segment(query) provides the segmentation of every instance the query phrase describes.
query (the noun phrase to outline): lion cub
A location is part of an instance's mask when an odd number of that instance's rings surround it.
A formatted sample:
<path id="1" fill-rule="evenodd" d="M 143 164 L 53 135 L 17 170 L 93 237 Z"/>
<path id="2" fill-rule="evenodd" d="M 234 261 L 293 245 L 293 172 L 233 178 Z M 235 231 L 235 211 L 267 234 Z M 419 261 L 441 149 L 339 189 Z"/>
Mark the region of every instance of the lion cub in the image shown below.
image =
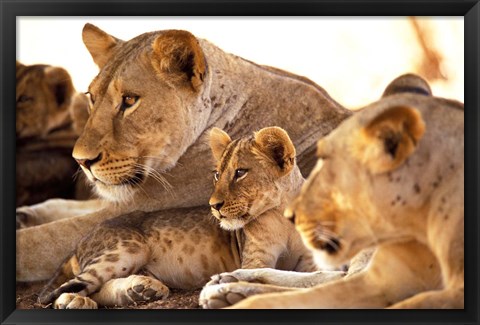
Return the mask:
<path id="1" fill-rule="evenodd" d="M 53 308 L 97 308 L 97 304 L 106 306 L 125 305 L 140 301 L 153 301 L 167 296 L 169 291 L 167 286 L 179 288 L 198 288 L 205 284 L 212 275 L 241 268 L 274 268 L 299 271 L 314 271 L 315 266 L 309 251 L 304 246 L 292 223 L 281 214 L 289 200 L 297 194 L 304 180 L 295 162 L 295 149 L 286 132 L 278 127 L 263 128 L 252 136 L 232 141 L 226 133 L 214 127 L 210 134 L 210 144 L 217 166 L 214 176 L 215 190 L 210 200 L 211 211 L 219 223 L 213 222 L 206 208 L 177 209 L 165 214 L 161 212 L 136 212 L 109 220 L 99 225 L 87 236 L 81 240 L 73 256 L 63 265 L 58 273 L 72 278 L 51 292 L 49 285 L 40 296 L 41 303 L 54 302 Z"/>

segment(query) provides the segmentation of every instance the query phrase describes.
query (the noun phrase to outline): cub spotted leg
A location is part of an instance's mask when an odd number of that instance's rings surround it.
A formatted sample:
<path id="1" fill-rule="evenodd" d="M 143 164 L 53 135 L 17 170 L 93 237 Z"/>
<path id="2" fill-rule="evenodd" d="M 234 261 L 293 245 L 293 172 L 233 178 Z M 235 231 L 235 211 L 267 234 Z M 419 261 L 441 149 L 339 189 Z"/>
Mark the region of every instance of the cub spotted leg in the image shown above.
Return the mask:
<path id="1" fill-rule="evenodd" d="M 166 298 L 169 293 L 169 289 L 160 281 L 150 276 L 138 275 L 130 275 L 129 277 L 123 278 L 119 278 L 110 280 L 103 285 L 99 292 L 94 293 L 91 297 L 95 302 L 102 306 L 112 307 L 115 306 L 125 306 L 142 302 L 153 301 Z"/>
<path id="2" fill-rule="evenodd" d="M 63 262 L 74 249 L 81 238 L 91 231 L 96 225 L 105 220 L 116 216 L 115 212 L 110 211 L 107 208 L 87 215 L 59 220 L 38 226 L 17 230 L 16 235 L 16 281 L 36 281 L 50 279 L 54 274 L 59 265 Z"/>

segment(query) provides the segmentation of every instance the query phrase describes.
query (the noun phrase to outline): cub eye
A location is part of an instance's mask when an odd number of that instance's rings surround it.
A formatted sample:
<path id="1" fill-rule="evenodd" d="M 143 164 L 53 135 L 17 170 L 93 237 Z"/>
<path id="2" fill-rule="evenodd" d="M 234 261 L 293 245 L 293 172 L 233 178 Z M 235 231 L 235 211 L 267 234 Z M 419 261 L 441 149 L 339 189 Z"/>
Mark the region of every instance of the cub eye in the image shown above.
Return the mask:
<path id="1" fill-rule="evenodd" d="M 215 182 L 218 182 L 219 178 L 219 172 L 217 171 L 213 171 L 214 178 Z"/>
<path id="2" fill-rule="evenodd" d="M 33 99 L 33 98 L 26 95 L 22 95 L 17 99 L 17 103 L 24 103 Z"/>
<path id="3" fill-rule="evenodd" d="M 123 96 L 122 97 L 122 103 L 119 109 L 123 111 L 131 107 L 136 104 L 139 98 L 139 96 L 127 95 Z"/>
<path id="4" fill-rule="evenodd" d="M 237 182 L 239 180 L 246 176 L 246 175 L 248 172 L 248 170 L 246 169 L 237 169 L 235 172 L 235 173 L 234 177 Z"/>

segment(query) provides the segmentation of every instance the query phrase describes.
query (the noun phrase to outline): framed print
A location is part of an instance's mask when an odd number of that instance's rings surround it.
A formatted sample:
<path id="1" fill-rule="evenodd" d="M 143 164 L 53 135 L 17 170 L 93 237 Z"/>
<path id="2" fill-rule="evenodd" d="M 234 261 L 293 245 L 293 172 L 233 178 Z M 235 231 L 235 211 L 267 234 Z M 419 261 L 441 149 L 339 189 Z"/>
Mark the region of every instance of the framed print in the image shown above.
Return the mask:
<path id="1" fill-rule="evenodd" d="M 83 1 L 43 2 L 2 1 L 1 147 L 2 267 L 1 324 L 46 323 L 352 323 L 378 321 L 385 323 L 452 323 L 473 324 L 478 322 L 478 192 L 478 5 L 477 1 L 351 2 L 309 1 L 305 2 L 155 1 L 140 2 L 99 1 L 95 6 Z M 13 97 L 14 57 L 16 89 Z M 436 296 L 448 286 L 448 295 Z M 442 216 L 428 219 L 421 214 Z M 55 309 L 97 309 L 61 311 Z"/>

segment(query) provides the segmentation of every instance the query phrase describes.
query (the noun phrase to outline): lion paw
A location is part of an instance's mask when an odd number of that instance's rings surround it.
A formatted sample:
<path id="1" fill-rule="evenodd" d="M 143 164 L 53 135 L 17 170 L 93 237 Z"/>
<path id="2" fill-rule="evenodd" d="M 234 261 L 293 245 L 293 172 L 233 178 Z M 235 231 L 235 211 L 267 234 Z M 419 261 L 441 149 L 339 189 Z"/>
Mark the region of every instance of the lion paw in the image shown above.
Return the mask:
<path id="1" fill-rule="evenodd" d="M 131 276 L 131 280 L 129 284 L 124 293 L 126 299 L 122 299 L 122 303 L 127 303 L 147 302 L 154 301 L 166 298 L 169 293 L 169 289 L 160 281 L 150 277 L 138 275 L 133 275 L 135 276 Z"/>
<path id="2" fill-rule="evenodd" d="M 95 301 L 88 297 L 81 296 L 75 293 L 63 293 L 56 299 L 53 305 L 53 309 L 98 309 L 98 305 Z"/>
<path id="3" fill-rule="evenodd" d="M 224 308 L 233 305 L 249 296 L 248 291 L 248 283 L 226 283 L 224 284 L 219 284 L 207 286 L 203 288 L 200 294 L 199 303 L 204 309 L 215 309 Z"/>
<path id="4" fill-rule="evenodd" d="M 238 282 L 263 283 L 267 283 L 265 278 L 265 274 L 270 269 L 238 269 L 232 272 L 226 272 L 218 274 L 212 276 L 210 281 L 205 285 L 207 286 L 219 284 L 232 283 Z"/>

